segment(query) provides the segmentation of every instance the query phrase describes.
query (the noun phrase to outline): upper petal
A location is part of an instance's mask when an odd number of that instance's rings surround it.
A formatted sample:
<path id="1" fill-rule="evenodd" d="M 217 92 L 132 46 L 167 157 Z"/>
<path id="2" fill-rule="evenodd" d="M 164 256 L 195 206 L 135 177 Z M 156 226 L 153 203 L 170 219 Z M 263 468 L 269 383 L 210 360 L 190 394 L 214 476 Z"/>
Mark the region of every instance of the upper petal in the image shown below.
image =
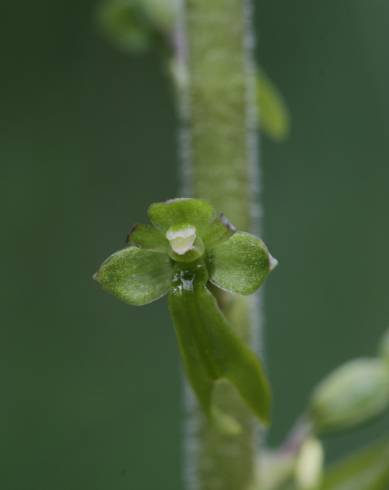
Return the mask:
<path id="1" fill-rule="evenodd" d="M 153 225 L 164 232 L 174 226 L 187 224 L 195 227 L 200 236 L 207 225 L 215 219 L 216 213 L 213 207 L 206 201 L 200 199 L 182 198 L 178 198 L 159 203 L 151 204 L 148 210 L 148 215 L 150 220 Z"/>

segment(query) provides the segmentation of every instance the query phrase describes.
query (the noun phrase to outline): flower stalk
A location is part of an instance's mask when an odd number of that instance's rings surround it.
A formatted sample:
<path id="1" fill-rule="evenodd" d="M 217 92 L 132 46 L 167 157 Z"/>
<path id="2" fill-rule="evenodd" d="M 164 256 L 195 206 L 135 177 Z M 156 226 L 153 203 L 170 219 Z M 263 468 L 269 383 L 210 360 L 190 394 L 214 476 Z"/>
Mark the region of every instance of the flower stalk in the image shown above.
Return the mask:
<path id="1" fill-rule="evenodd" d="M 259 186 L 255 92 L 255 70 L 253 62 L 250 5 L 247 0 L 180 0 L 180 13 L 177 24 L 177 63 L 184 75 L 180 90 L 180 105 L 182 120 L 182 190 L 188 195 L 209 200 L 216 208 L 224 213 L 241 230 L 259 232 L 257 190 Z M 251 490 L 255 482 L 255 467 L 258 457 L 256 422 L 229 383 L 219 383 L 214 396 L 215 406 L 239 428 L 233 435 L 224 433 L 208 423 L 191 394 L 187 389 L 186 418 L 186 478 L 187 490 Z M 218 300 L 224 314 L 233 326 L 235 334 L 247 344 L 259 343 L 261 325 L 257 299 L 218 293 Z"/>

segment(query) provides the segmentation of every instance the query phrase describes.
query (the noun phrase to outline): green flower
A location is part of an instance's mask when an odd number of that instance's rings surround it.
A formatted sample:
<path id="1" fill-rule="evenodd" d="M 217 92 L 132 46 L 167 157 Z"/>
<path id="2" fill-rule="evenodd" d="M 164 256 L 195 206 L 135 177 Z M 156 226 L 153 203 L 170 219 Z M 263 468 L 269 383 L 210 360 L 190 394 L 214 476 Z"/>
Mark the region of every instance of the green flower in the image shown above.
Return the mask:
<path id="1" fill-rule="evenodd" d="M 256 291 L 277 263 L 271 256 L 263 242 L 250 234 L 238 231 L 206 201 L 195 199 L 175 199 L 164 202 L 152 204 L 147 212 L 152 225 L 135 225 L 128 236 L 128 247 L 113 254 L 104 262 L 94 277 L 104 289 L 131 305 L 143 305 L 154 301 L 165 295 L 169 294 L 169 308 L 175 325 L 178 342 L 184 366 L 190 382 L 204 411 L 209 414 L 211 409 L 214 383 L 221 378 L 231 382 L 258 417 L 267 423 L 269 416 L 269 387 L 261 366 L 255 355 L 235 334 L 220 310 L 214 297 L 208 288 L 209 282 L 223 290 L 244 295 L 248 295 Z"/>

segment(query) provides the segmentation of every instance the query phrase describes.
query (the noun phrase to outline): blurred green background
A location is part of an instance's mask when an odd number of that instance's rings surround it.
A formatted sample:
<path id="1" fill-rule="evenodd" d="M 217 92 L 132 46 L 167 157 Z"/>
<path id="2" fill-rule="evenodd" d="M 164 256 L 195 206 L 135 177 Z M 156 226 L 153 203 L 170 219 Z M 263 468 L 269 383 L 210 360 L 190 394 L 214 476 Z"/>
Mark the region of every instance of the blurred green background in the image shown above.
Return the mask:
<path id="1" fill-rule="evenodd" d="M 90 276 L 111 251 L 122 246 L 131 223 L 144 221 L 147 204 L 177 195 L 176 123 L 172 93 L 165 69 L 157 55 L 132 58 L 118 52 L 101 36 L 94 22 L 95 0 L 35 1 L 22 0 L 1 6 L 1 90 L 0 131 L 2 238 L 1 322 L 0 484 L 1 490 L 181 490 L 181 378 L 174 336 L 164 300 L 142 309 L 130 308 L 101 292 Z M 301 410 L 315 381 L 345 359 L 374 353 L 379 336 L 389 324 L 389 226 L 389 141 L 387 116 L 389 112 L 389 4 L 381 0 L 329 0 L 322 2 L 257 1 L 255 22 L 258 34 L 258 58 L 285 95 L 292 114 L 292 135 L 286 144 L 276 145 L 262 138 L 265 219 L 263 236 L 281 263 L 266 287 L 267 359 L 275 397 L 272 443 L 278 443 Z M 388 415 L 366 428 L 326 440 L 330 460 L 389 429 Z"/>

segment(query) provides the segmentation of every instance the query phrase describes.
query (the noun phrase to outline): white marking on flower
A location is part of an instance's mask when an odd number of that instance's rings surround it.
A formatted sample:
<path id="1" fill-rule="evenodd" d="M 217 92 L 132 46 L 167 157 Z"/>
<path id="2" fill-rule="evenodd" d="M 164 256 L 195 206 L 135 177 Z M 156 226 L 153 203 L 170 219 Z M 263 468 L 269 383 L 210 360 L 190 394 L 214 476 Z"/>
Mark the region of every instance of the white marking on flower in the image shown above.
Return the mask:
<path id="1" fill-rule="evenodd" d="M 192 226 L 187 226 L 180 228 L 170 228 L 166 233 L 166 237 L 170 243 L 171 248 L 175 253 L 179 255 L 183 255 L 189 251 L 193 249 L 193 245 L 195 241 L 196 237 L 196 228 Z"/>

